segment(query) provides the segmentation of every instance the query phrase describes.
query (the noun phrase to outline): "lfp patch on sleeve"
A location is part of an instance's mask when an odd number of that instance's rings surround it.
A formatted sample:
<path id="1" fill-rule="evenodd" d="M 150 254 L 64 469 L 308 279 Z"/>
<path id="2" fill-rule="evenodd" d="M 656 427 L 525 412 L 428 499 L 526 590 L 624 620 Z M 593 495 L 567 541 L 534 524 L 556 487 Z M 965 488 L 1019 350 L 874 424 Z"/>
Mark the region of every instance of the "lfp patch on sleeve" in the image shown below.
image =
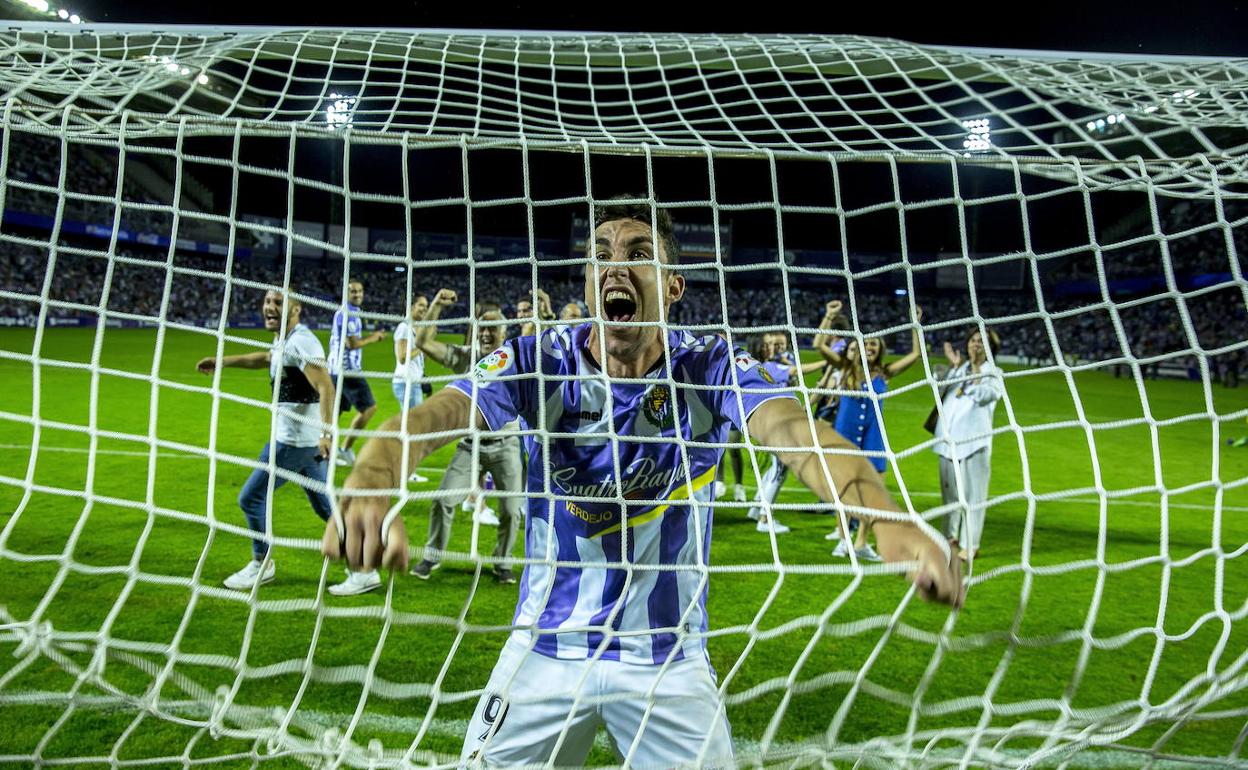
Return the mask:
<path id="1" fill-rule="evenodd" d="M 738 369 L 744 372 L 751 368 L 759 365 L 759 362 L 747 353 L 738 351 L 734 358 L 734 362 Z"/>
<path id="2" fill-rule="evenodd" d="M 503 373 L 512 367 L 516 355 L 509 346 L 503 346 L 483 357 L 476 365 L 474 372 L 474 378 L 478 380 L 491 379 Z"/>

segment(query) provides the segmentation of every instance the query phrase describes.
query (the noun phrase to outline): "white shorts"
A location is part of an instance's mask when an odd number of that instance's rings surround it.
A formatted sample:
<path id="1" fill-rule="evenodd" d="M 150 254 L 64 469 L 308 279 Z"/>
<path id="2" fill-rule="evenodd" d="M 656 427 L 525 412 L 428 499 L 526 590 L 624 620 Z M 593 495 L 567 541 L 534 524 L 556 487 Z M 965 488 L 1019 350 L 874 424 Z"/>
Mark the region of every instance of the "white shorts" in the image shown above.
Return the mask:
<path id="1" fill-rule="evenodd" d="M 552 764 L 557 766 L 584 765 L 599 726 L 603 725 L 621 761 L 638 770 L 665 768 L 696 763 L 704 767 L 732 767 L 733 755 L 730 730 L 709 661 L 704 658 L 678 660 L 666 666 L 603 661 L 556 659 L 531 651 L 520 633 L 507 641 L 470 722 L 461 757 L 463 765 L 508 766 Z"/>

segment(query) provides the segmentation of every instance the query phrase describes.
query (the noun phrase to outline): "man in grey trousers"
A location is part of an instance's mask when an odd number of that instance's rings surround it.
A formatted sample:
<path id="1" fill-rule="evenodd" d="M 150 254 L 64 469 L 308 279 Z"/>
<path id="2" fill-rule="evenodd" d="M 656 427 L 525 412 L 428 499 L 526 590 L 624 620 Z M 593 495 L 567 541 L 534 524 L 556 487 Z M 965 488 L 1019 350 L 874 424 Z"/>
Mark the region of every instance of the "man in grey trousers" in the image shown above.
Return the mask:
<path id="1" fill-rule="evenodd" d="M 439 491 L 456 490 L 435 498 L 430 511 L 430 530 L 422 560 L 411 569 L 411 575 L 427 580 L 438 567 L 449 541 L 455 510 L 462 503 L 482 472 L 491 472 L 499 491 L 515 493 L 523 490 L 521 454 L 517 435 L 483 436 L 477 438 L 478 464 L 474 467 L 472 437 L 461 439 L 443 478 Z M 505 316 L 496 302 L 480 302 L 476 308 L 478 327 L 473 346 L 444 343 L 436 339 L 435 326 L 422 327 L 417 334 L 417 345 L 427 355 L 457 373 L 466 373 L 474 364 L 487 365 L 489 355 L 506 340 Z M 501 584 L 514 584 L 516 580 L 512 570 L 502 562 L 511 556 L 523 510 L 521 496 L 503 496 L 501 500 L 497 541 L 493 552 L 495 580 Z M 442 288 L 434 298 L 425 316 L 425 321 L 437 320 L 445 309 L 457 301 L 456 292 Z M 503 427 L 509 430 L 517 427 L 516 422 Z"/>

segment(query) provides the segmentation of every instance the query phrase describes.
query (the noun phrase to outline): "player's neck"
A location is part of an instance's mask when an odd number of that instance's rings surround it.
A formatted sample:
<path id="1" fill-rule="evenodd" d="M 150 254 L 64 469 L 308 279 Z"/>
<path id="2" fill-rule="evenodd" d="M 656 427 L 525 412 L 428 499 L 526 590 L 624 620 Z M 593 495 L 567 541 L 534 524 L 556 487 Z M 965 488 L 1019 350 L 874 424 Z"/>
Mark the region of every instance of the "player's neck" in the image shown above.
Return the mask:
<path id="1" fill-rule="evenodd" d="M 605 366 L 600 360 L 601 352 L 599 327 L 595 326 L 591 330 L 586 342 L 586 351 L 591 357 L 609 377 L 630 378 L 642 378 L 663 355 L 663 335 L 657 332 L 642 338 L 634 345 L 617 347 L 608 343 Z"/>

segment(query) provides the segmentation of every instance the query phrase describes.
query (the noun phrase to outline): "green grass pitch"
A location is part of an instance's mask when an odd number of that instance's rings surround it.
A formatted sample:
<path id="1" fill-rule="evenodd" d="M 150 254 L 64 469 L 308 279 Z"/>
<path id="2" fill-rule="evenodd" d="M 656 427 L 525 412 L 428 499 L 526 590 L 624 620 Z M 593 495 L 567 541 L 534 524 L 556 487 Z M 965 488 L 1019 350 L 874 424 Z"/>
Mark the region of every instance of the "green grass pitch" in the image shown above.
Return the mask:
<path id="1" fill-rule="evenodd" d="M 494 533 L 460 517 L 451 546 L 465 555 L 424 582 L 400 576 L 382 592 L 342 599 L 323 592 L 342 572 L 319 557 L 320 523 L 297 488 L 281 489 L 274 500 L 277 580 L 260 590 L 258 604 L 222 588 L 220 581 L 250 558 L 244 520 L 234 500 L 249 469 L 225 458 L 212 463 L 182 447 L 213 448 L 219 457 L 255 458 L 269 431 L 267 410 L 184 388 L 211 384 L 192 367 L 217 344 L 210 332 L 49 329 L 35 351 L 33 330 L 0 330 L 0 527 L 0 763 L 96 767 L 112 762 L 150 767 L 299 767 L 309 758 L 247 735 L 278 726 L 310 755 L 347 733 L 358 747 L 379 740 L 381 757 L 426 764 L 458 752 L 462 729 L 507 633 L 517 589 L 495 585 L 470 554 L 488 554 Z M 904 600 L 908 586 L 893 574 L 856 575 L 830 558 L 829 519 L 788 510 L 779 517 L 794 530 L 771 543 L 737 507 L 717 511 L 712 553 L 710 654 L 729 696 L 729 716 L 743 756 L 767 742 L 777 756 L 812 744 L 866 751 L 864 766 L 890 766 L 889 749 L 869 743 L 880 735 L 908 754 L 959 758 L 969 735 L 1008 758 L 1079 739 L 1114 744 L 1112 752 L 1081 752 L 1073 764 L 1144 765 L 1149 751 L 1245 761 L 1248 564 L 1248 450 L 1226 447 L 1226 438 L 1244 434 L 1248 392 L 1173 380 L 1138 383 L 1101 372 L 1012 375 L 997 414 L 991 509 L 965 610 L 946 629 L 947 609 Z M 936 461 L 920 444 L 932 394 L 913 370 L 895 382 L 885 408 L 888 438 L 901 457 L 887 479 L 921 512 L 938 505 Z M 222 390 L 268 403 L 266 373 L 227 369 Z M 428 503 L 415 500 L 406 510 L 412 540 L 423 543 Z M 378 423 L 396 409 L 387 380 L 377 380 Z M 368 349 L 366 365 L 382 371 L 393 362 L 385 344 Z M 450 446 L 425 462 L 434 490 Z M 812 497 L 790 480 L 780 502 L 801 504 Z M 615 761 L 602 740 L 591 761 Z M 1094 713 L 1103 728 L 1079 732 Z"/>

